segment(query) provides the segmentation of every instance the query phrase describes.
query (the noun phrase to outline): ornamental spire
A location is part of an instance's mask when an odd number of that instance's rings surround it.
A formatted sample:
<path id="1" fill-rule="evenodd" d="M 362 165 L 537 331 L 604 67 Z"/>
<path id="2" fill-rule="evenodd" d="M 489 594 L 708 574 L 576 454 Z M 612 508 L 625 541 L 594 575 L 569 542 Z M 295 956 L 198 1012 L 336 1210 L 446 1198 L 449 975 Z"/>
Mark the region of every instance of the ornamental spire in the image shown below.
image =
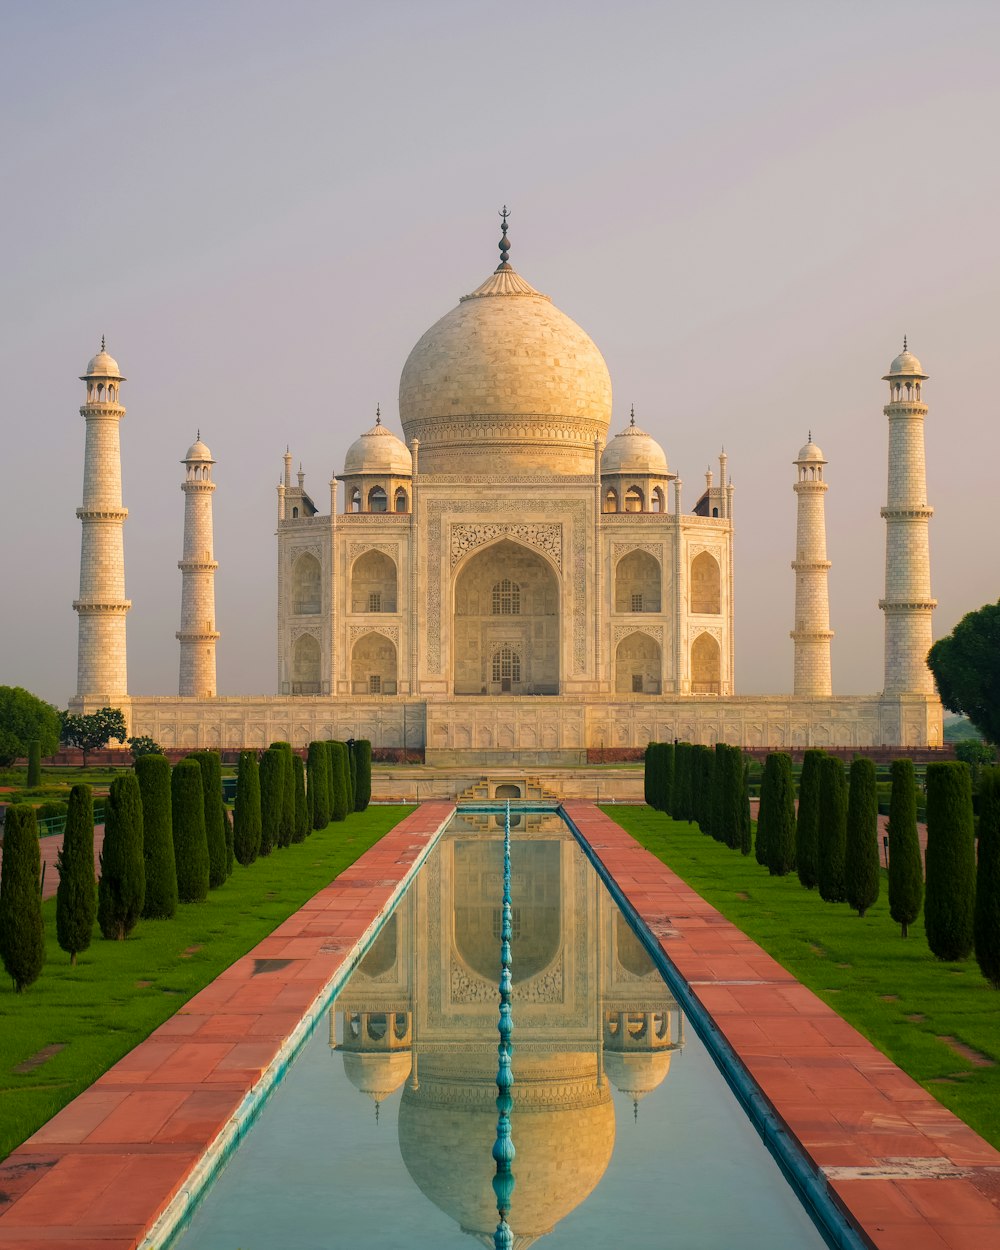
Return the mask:
<path id="1" fill-rule="evenodd" d="M 507 236 L 507 224 L 509 213 L 505 205 L 500 213 L 502 226 L 502 237 L 498 245 L 500 252 L 500 263 L 495 272 L 499 272 L 510 269 L 509 260 L 509 256 L 510 242 Z"/>
<path id="2" fill-rule="evenodd" d="M 376 426 L 381 426 L 380 404 L 381 403 L 377 403 L 376 414 Z"/>
<path id="3" fill-rule="evenodd" d="M 634 402 L 631 406 L 630 417 L 630 426 L 633 427 L 635 426 L 635 421 Z"/>

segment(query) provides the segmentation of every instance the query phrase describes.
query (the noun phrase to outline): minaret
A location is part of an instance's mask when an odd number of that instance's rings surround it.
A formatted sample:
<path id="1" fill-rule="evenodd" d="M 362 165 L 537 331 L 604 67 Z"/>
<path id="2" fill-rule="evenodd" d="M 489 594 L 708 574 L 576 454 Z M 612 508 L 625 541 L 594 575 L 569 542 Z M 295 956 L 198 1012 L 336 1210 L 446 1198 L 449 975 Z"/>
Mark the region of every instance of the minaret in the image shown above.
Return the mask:
<path id="1" fill-rule="evenodd" d="M 880 511 L 886 522 L 886 559 L 885 596 L 878 604 L 885 614 L 885 656 L 884 693 L 934 695 L 936 686 L 925 661 L 932 642 L 932 612 L 937 602 L 931 597 L 928 522 L 934 510 L 927 503 L 924 439 L 924 419 L 928 409 L 921 399 L 921 386 L 927 378 L 918 359 L 908 351 L 905 337 L 902 353 L 895 358 L 885 379 L 890 385 L 890 401 L 883 410 L 889 421 L 887 506 Z"/>
<path id="2" fill-rule="evenodd" d="M 79 409 L 87 424 L 82 506 L 76 510 L 82 524 L 80 592 L 73 606 L 79 616 L 77 698 L 112 706 L 127 693 L 126 615 L 132 604 L 125 597 L 123 526 L 128 512 L 122 505 L 119 423 L 127 411 L 119 402 L 120 383 L 124 381 L 117 363 L 106 351 L 103 336 L 100 352 L 91 359 L 81 379 L 87 384 L 86 403 Z"/>
<path id="3" fill-rule="evenodd" d="M 800 449 L 797 460 L 798 478 L 793 487 L 797 497 L 796 557 L 791 566 L 795 573 L 795 626 L 791 634 L 794 644 L 794 695 L 829 698 L 832 693 L 830 647 L 828 577 L 830 562 L 827 558 L 825 518 L 825 494 L 829 485 L 822 479 L 826 461 L 820 448 L 813 443 L 810 431 L 808 443 Z"/>
<path id="4" fill-rule="evenodd" d="M 183 461 L 187 471 L 182 487 L 185 497 L 183 558 L 177 563 L 182 572 L 181 628 L 176 635 L 180 642 L 179 695 L 211 698 L 216 696 L 216 646 L 214 576 L 218 566 L 213 556 L 212 495 L 216 488 L 211 476 L 211 468 L 215 462 L 208 447 L 200 441 L 200 430 L 196 442 L 190 447 Z"/>

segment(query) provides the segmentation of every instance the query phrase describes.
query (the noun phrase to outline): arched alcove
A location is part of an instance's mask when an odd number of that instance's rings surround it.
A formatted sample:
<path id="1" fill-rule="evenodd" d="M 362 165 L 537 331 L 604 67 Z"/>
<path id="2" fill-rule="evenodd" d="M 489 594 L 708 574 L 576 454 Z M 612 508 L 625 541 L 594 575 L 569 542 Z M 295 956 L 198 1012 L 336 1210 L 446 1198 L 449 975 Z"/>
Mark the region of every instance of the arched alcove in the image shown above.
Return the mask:
<path id="1" fill-rule="evenodd" d="M 560 639 L 559 580 L 547 560 L 536 551 L 506 539 L 471 554 L 459 570 L 454 584 L 454 688 L 456 694 L 557 694 L 559 689 Z"/>
<path id="2" fill-rule="evenodd" d="M 615 569 L 615 612 L 659 612 L 661 608 L 661 572 L 659 562 L 650 553 L 636 549 L 622 557 Z"/>
<path id="3" fill-rule="evenodd" d="M 396 647 L 392 640 L 380 633 L 372 632 L 361 636 L 354 644 L 351 663 L 352 693 L 359 695 L 370 694 L 397 694 L 397 656 Z"/>
<path id="4" fill-rule="evenodd" d="M 661 674 L 662 668 L 661 649 L 659 643 L 649 635 L 638 631 L 622 638 L 616 649 L 615 664 L 615 693 L 634 693 L 659 694 L 661 690 Z"/>
<path id="5" fill-rule="evenodd" d="M 296 640 L 293 648 L 292 687 L 293 694 L 318 694 L 321 690 L 321 651 L 319 641 L 311 634 L 302 634 Z"/>
<path id="6" fill-rule="evenodd" d="M 397 571 L 395 561 L 384 552 L 371 550 L 360 555 L 352 567 L 351 582 L 351 610 L 356 613 L 371 612 L 395 612 L 397 608 Z"/>
<path id="7" fill-rule="evenodd" d="M 307 553 L 301 555 L 295 560 L 292 571 L 292 610 L 294 614 L 318 614 L 321 610 L 321 568 L 319 560 L 313 555 Z"/>
<path id="8" fill-rule="evenodd" d="M 721 690 L 721 650 L 718 642 L 711 634 L 702 633 L 697 636 L 691 648 L 691 693 L 719 694 Z"/>
<path id="9" fill-rule="evenodd" d="M 718 561 L 708 552 L 702 552 L 691 562 L 690 585 L 690 611 L 695 614 L 717 614 L 721 612 L 721 573 Z"/>

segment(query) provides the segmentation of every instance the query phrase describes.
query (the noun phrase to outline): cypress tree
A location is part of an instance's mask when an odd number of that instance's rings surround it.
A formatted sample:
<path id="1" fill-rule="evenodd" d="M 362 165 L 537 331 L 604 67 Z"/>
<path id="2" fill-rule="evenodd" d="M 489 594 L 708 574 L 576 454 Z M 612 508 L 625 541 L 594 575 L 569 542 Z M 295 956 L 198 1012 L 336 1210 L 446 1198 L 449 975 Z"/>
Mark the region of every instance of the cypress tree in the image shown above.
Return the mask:
<path id="1" fill-rule="evenodd" d="M 232 814 L 223 804 L 223 815 L 225 832 L 226 854 L 226 864 L 227 878 L 232 875 L 235 862 L 235 838 Z"/>
<path id="2" fill-rule="evenodd" d="M 661 810 L 670 815 L 673 814 L 674 801 L 673 797 L 675 760 L 675 748 L 672 742 L 659 743 L 659 781 Z"/>
<path id="3" fill-rule="evenodd" d="M 767 866 L 768 862 L 767 841 L 771 820 L 771 812 L 773 793 L 774 776 L 767 767 L 771 757 L 767 755 L 762 776 L 759 797 L 756 835 L 755 844 L 755 858 L 760 866 Z"/>
<path id="4" fill-rule="evenodd" d="M 795 868 L 795 822 L 793 773 L 791 756 L 783 752 L 776 752 L 768 755 L 765 766 L 765 782 L 769 770 L 773 773 L 771 804 L 769 810 L 769 825 L 766 840 L 767 864 L 770 875 L 785 876 Z"/>
<path id="5" fill-rule="evenodd" d="M 924 909 L 926 934 L 931 951 L 939 959 L 949 961 L 964 960 L 972 952 L 974 940 L 975 880 L 976 868 L 970 769 L 963 762 L 929 764 L 926 771 L 927 803 L 926 887 Z"/>
<path id="6" fill-rule="evenodd" d="M 720 842 L 725 842 L 727 838 L 727 825 L 725 807 L 725 788 L 727 776 L 727 760 L 728 746 L 720 742 L 715 744 L 714 753 L 713 785 L 711 795 L 711 832 L 713 837 Z"/>
<path id="7" fill-rule="evenodd" d="M 268 856 L 276 846 L 280 835 L 284 801 L 284 775 L 285 757 L 282 751 L 271 748 L 262 754 L 259 764 L 259 771 L 261 802 L 261 837 L 259 853 L 262 858 Z"/>
<path id="8" fill-rule="evenodd" d="M 132 930 L 142 914 L 145 896 L 145 868 L 143 850 L 143 824 L 141 795 L 137 778 L 133 773 L 112 780 L 105 809 L 105 829 L 103 846 L 100 857 L 101 872 L 98 888 L 97 920 L 104 938 L 110 940 L 124 940 Z"/>
<path id="9" fill-rule="evenodd" d="M 71 965 L 75 965 L 77 954 L 89 948 L 96 914 L 97 886 L 94 869 L 94 822 L 92 792 L 88 785 L 78 784 L 71 789 L 62 846 L 57 855 L 56 866 L 60 877 L 56 897 L 56 929 L 59 946 L 71 956 Z"/>
<path id="10" fill-rule="evenodd" d="M 908 758 L 893 760 L 891 767 L 892 782 L 888 826 L 889 849 L 888 888 L 890 915 L 900 925 L 902 937 L 907 937 L 908 927 L 917 919 L 922 905 L 924 889 L 923 859 L 918 838 L 915 775 L 912 761 Z"/>
<path id="11" fill-rule="evenodd" d="M 697 807 L 695 818 L 703 834 L 712 836 L 711 818 L 713 798 L 715 753 L 713 748 L 700 743 L 697 748 Z"/>
<path id="12" fill-rule="evenodd" d="M 27 771 L 26 784 L 28 788 L 33 788 L 41 785 L 41 742 L 37 739 L 32 739 L 28 742 L 27 761 Z"/>
<path id="13" fill-rule="evenodd" d="M 337 822 L 345 820 L 348 813 L 348 797 L 346 775 L 346 746 L 340 742 L 333 742 L 331 749 L 334 783 L 333 788 L 332 821 Z"/>
<path id="14" fill-rule="evenodd" d="M 716 766 L 717 783 L 722 795 L 719 813 L 720 826 L 719 839 L 732 849 L 741 849 L 742 839 L 743 808 L 745 791 L 745 770 L 742 750 L 736 746 L 725 746 Z"/>
<path id="15" fill-rule="evenodd" d="M 975 911 L 974 916 L 974 943 L 976 960 L 983 975 L 994 989 L 1000 989 L 1000 768 L 984 768 L 980 779 L 978 858 Z"/>
<path id="16" fill-rule="evenodd" d="M 355 754 L 357 765 L 357 781 L 355 799 L 357 812 L 365 812 L 371 801 L 372 754 L 372 745 L 369 739 L 356 739 L 355 744 Z"/>
<path id="17" fill-rule="evenodd" d="M 644 800 L 646 805 L 654 809 L 659 809 L 659 780 L 656 775 L 659 761 L 658 756 L 658 744 L 650 741 L 645 748 L 644 763 Z"/>
<path id="18" fill-rule="evenodd" d="M 221 780 L 221 761 L 218 753 L 211 751 L 193 752 L 188 758 L 196 760 L 202 772 L 203 797 L 206 837 L 209 856 L 209 888 L 214 889 L 224 884 L 227 878 L 228 858 L 226 844 L 226 835 Z"/>
<path id="19" fill-rule="evenodd" d="M 353 739 L 345 742 L 346 754 L 346 778 L 348 789 L 348 811 L 352 813 L 356 810 L 355 803 L 356 795 L 357 767 L 355 753 L 355 742 Z"/>
<path id="20" fill-rule="evenodd" d="M 309 744 L 307 761 L 308 795 L 313 829 L 317 830 L 324 829 L 330 822 L 330 813 L 329 794 L 327 782 L 327 754 L 324 742 L 314 741 Z"/>
<path id="21" fill-rule="evenodd" d="M 671 812 L 672 818 L 679 821 L 686 819 L 687 798 L 689 793 L 688 776 L 688 770 L 689 752 L 687 743 L 680 742 L 675 745 L 674 754 L 674 771 L 672 795 L 673 808 Z"/>
<path id="22" fill-rule="evenodd" d="M 304 841 L 311 828 L 305 789 L 305 768 L 303 760 L 297 753 L 293 753 L 292 760 L 294 773 L 293 778 L 295 784 L 296 814 L 295 828 L 293 832 L 293 842 L 300 843 Z"/>
<path id="23" fill-rule="evenodd" d="M 250 750 L 245 750 L 240 753 L 238 768 L 233 828 L 234 854 L 236 859 L 242 866 L 248 866 L 256 860 L 261 848 L 261 788 L 257 752 Z"/>
<path id="24" fill-rule="evenodd" d="M 293 752 L 290 744 L 286 742 L 273 742 L 270 749 L 280 751 L 283 757 L 282 790 L 282 802 L 277 846 L 283 848 L 291 844 L 295 826 L 295 776 L 292 762 Z"/>
<path id="25" fill-rule="evenodd" d="M 850 774 L 845 849 L 845 890 L 848 903 L 861 917 L 878 898 L 880 885 L 880 869 L 878 845 L 878 804 L 876 770 L 870 759 L 858 758 L 851 763 Z"/>
<path id="26" fill-rule="evenodd" d="M 0 868 L 0 957 L 16 991 L 20 993 L 39 977 L 45 960 L 44 926 L 41 903 L 40 852 L 37 822 L 33 808 L 26 803 L 7 807 L 4 826 L 4 851 Z"/>
<path id="27" fill-rule="evenodd" d="M 742 793 L 740 801 L 739 838 L 739 848 L 742 855 L 749 856 L 752 850 L 753 830 L 751 814 L 750 793 L 750 762 L 748 758 L 742 761 Z"/>
<path id="28" fill-rule="evenodd" d="M 203 902 L 208 896 L 210 865 L 205 821 L 203 788 L 201 768 L 196 760 L 188 758 L 181 761 L 173 768 L 171 778 L 171 805 L 173 840 L 179 901 L 184 902 Z"/>
<path id="29" fill-rule="evenodd" d="M 142 806 L 143 848 L 145 880 L 145 892 L 142 917 L 152 919 L 169 919 L 175 915 L 178 903 L 178 890 L 172 828 L 171 799 L 171 769 L 166 757 L 160 754 L 138 756 L 133 765 L 139 788 Z"/>
<path id="30" fill-rule="evenodd" d="M 820 895 L 826 902 L 841 902 L 845 900 L 844 862 L 846 834 L 847 792 L 845 772 L 842 762 L 836 757 L 824 756 L 820 762 L 820 816 L 818 829 L 817 882 Z"/>
<path id="31" fill-rule="evenodd" d="M 333 820 L 334 800 L 334 761 L 333 740 L 325 740 L 324 745 L 326 753 L 327 781 L 327 789 L 331 820 Z"/>
<path id="32" fill-rule="evenodd" d="M 805 750 L 800 778 L 796 827 L 796 865 L 799 879 L 803 887 L 812 890 L 818 883 L 818 838 L 820 807 L 820 761 L 824 754 L 820 749 Z"/>

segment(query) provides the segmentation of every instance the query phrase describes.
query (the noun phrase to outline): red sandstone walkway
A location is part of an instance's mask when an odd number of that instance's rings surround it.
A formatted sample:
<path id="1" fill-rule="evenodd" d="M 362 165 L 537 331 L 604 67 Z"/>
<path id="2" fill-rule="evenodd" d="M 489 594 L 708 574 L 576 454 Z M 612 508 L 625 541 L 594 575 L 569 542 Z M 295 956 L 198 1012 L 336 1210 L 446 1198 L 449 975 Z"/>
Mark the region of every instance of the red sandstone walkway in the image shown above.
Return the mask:
<path id="1" fill-rule="evenodd" d="M 395 889 L 452 811 L 450 802 L 425 803 L 244 958 L 240 959 L 0 1165 L 0 1250 L 134 1250 L 281 1049 L 283 1043 L 390 901 Z M 1000 1245 L 1000 1154 L 936 1101 L 592 804 L 567 802 L 566 810 L 744 1062 L 785 1124 L 876 1250 L 992 1250 Z"/>

